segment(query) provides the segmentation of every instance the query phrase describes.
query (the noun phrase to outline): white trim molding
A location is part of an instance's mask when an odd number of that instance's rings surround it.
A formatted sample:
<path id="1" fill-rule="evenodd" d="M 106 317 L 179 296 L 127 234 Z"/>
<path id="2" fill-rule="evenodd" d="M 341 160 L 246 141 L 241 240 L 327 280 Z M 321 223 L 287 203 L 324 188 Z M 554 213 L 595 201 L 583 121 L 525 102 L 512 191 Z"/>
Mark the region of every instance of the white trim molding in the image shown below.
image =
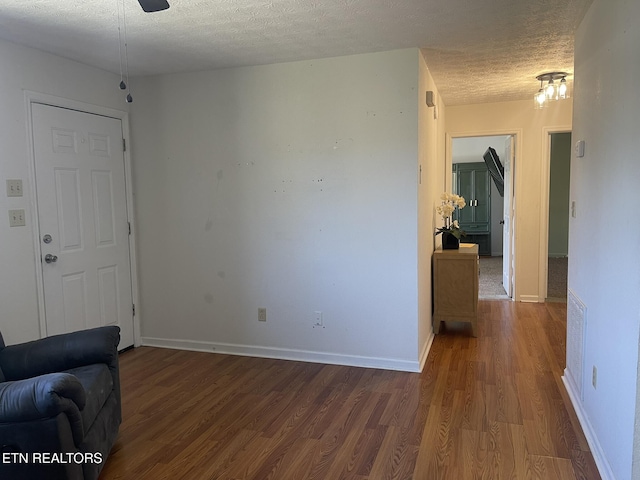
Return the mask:
<path id="1" fill-rule="evenodd" d="M 298 361 L 328 364 L 401 371 L 418 373 L 422 370 L 420 362 L 389 358 L 368 357 L 352 355 L 343 355 L 331 353 L 292 349 L 247 345 L 173 339 L 167 339 L 148 337 L 141 337 L 141 346 L 146 346 L 193 351 L 264 358 Z M 427 347 L 424 354 L 425 361 L 428 353 Z"/>
<path id="2" fill-rule="evenodd" d="M 608 462 L 601 446 L 586 413 L 583 408 L 582 404 L 579 400 L 580 396 L 579 391 L 573 382 L 569 371 L 565 368 L 563 377 L 561 377 L 574 409 L 584 433 L 598 470 L 602 480 L 615 480 L 615 477 Z"/>
<path id="3" fill-rule="evenodd" d="M 432 345 L 435 335 L 432 330 L 431 330 L 428 338 L 424 345 L 420 354 L 419 361 L 419 372 L 422 372 Z"/>
<path id="4" fill-rule="evenodd" d="M 571 125 L 556 126 L 544 127 L 542 131 L 543 157 L 541 164 L 540 206 L 540 225 L 539 232 L 540 236 L 539 261 L 539 294 L 541 303 L 545 301 L 548 291 L 548 258 L 550 255 L 548 251 L 549 204 L 550 186 L 551 140 L 552 134 L 565 133 L 572 133 L 572 129 Z"/>
<path id="5" fill-rule="evenodd" d="M 544 299 L 540 297 L 537 295 L 520 295 L 518 299 L 520 301 L 524 303 L 539 303 L 544 302 Z"/>
<path id="6" fill-rule="evenodd" d="M 26 90 L 24 92 L 26 125 L 27 131 L 27 146 L 29 165 L 29 179 L 30 185 L 35 185 L 35 154 L 33 150 L 33 138 L 31 104 L 42 104 L 84 112 L 119 119 L 122 123 L 122 134 L 127 146 L 124 152 L 125 172 L 125 184 L 128 221 L 131 225 L 131 233 L 129 237 L 129 247 L 132 296 L 133 303 L 137 306 L 133 319 L 134 337 L 134 346 L 140 346 L 140 323 L 141 318 L 138 306 L 140 306 L 138 282 L 135 225 L 131 160 L 130 149 L 130 128 L 128 112 L 47 94 Z M 36 188 L 30 188 L 30 202 L 33 213 L 31 217 L 35 257 L 35 270 L 38 301 L 38 309 L 41 337 L 47 336 L 44 301 L 44 286 L 40 260 L 41 249 Z"/>
<path id="7" fill-rule="evenodd" d="M 519 259 L 520 246 L 518 244 L 519 235 L 518 234 L 519 225 L 515 220 L 521 207 L 519 207 L 519 203 L 515 200 L 522 189 L 522 184 L 526 181 L 522 177 L 522 168 L 517 167 L 522 157 L 524 132 L 522 128 L 517 128 L 500 129 L 484 131 L 454 132 L 445 133 L 445 185 L 452 185 L 452 155 L 453 139 L 458 138 L 492 136 L 513 136 L 515 144 L 515 151 L 513 187 L 515 205 L 513 210 L 514 226 L 514 230 L 513 234 L 514 238 L 511 254 L 514 258 L 513 283 L 513 288 L 511 300 L 527 302 L 533 300 L 528 300 L 525 295 L 520 295 L 522 277 Z M 535 302 L 538 302 L 537 295 Z"/>

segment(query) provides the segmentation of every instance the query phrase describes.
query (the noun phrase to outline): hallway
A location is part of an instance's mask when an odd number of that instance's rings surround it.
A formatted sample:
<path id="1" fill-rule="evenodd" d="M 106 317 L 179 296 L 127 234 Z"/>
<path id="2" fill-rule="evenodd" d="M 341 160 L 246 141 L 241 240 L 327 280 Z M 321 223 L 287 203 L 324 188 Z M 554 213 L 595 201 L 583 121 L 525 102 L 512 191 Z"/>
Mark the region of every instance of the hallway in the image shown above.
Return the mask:
<path id="1" fill-rule="evenodd" d="M 508 299 L 505 291 L 502 285 L 502 264 L 503 257 L 498 256 L 488 257 L 480 256 L 479 298 L 484 299 Z M 551 301 L 566 302 L 567 296 L 567 257 L 561 258 L 549 258 L 548 269 L 548 288 L 547 301 Z"/>

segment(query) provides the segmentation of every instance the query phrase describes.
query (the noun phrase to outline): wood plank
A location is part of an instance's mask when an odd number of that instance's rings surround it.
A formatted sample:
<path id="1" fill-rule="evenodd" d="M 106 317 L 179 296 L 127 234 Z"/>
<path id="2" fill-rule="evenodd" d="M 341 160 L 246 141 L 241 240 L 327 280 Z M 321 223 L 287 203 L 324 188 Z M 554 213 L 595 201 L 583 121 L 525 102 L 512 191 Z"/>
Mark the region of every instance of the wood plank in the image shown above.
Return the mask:
<path id="1" fill-rule="evenodd" d="M 396 479 L 526 479 L 595 480 L 600 476 L 562 382 L 566 337 L 566 305 L 558 303 L 540 305 L 497 301 L 480 301 L 478 338 L 471 338 L 465 327 L 449 324 L 436 336 L 422 374 L 141 347 L 120 356 L 123 409 L 123 422 L 118 440 L 100 476 L 100 480 L 121 479 L 297 479 L 324 480 L 328 478 L 361 480 Z"/>

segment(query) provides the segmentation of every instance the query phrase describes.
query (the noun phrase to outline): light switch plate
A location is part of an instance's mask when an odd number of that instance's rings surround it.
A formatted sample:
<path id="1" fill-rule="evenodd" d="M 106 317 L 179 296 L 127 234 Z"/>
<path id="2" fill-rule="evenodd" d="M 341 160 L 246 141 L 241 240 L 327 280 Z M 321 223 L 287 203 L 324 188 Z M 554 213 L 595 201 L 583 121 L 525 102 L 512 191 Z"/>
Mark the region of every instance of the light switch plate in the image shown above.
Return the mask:
<path id="1" fill-rule="evenodd" d="M 22 197 L 23 193 L 22 180 L 20 179 L 6 179 L 6 189 L 8 197 Z"/>
<path id="2" fill-rule="evenodd" d="M 25 226 L 25 213 L 24 209 L 20 209 L 16 210 L 9 210 L 9 214 L 10 226 L 11 227 Z"/>

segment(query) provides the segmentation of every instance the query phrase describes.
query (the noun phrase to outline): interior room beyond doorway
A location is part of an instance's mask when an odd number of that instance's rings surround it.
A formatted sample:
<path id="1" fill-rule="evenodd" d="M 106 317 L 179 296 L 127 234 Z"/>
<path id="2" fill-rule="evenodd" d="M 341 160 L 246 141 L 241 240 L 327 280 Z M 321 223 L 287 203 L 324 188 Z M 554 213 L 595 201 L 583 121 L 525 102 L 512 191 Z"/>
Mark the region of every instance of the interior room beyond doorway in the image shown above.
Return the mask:
<path id="1" fill-rule="evenodd" d="M 569 233 L 570 203 L 570 171 L 572 140 L 571 132 L 550 133 L 549 191 L 547 267 L 547 284 L 546 301 L 559 301 L 566 302 L 567 296 L 567 278 L 569 247 L 568 237 Z"/>
<path id="2" fill-rule="evenodd" d="M 479 298 L 509 298 L 503 285 L 504 249 L 503 239 L 504 217 L 504 196 L 491 176 L 483 157 L 489 148 L 493 148 L 503 164 L 512 135 L 498 135 L 496 136 L 483 136 L 452 138 L 452 191 L 466 197 L 467 202 L 482 205 L 486 202 L 487 208 L 477 212 L 473 225 L 475 232 L 468 232 L 468 236 L 463 241 L 480 244 L 480 267 Z"/>

